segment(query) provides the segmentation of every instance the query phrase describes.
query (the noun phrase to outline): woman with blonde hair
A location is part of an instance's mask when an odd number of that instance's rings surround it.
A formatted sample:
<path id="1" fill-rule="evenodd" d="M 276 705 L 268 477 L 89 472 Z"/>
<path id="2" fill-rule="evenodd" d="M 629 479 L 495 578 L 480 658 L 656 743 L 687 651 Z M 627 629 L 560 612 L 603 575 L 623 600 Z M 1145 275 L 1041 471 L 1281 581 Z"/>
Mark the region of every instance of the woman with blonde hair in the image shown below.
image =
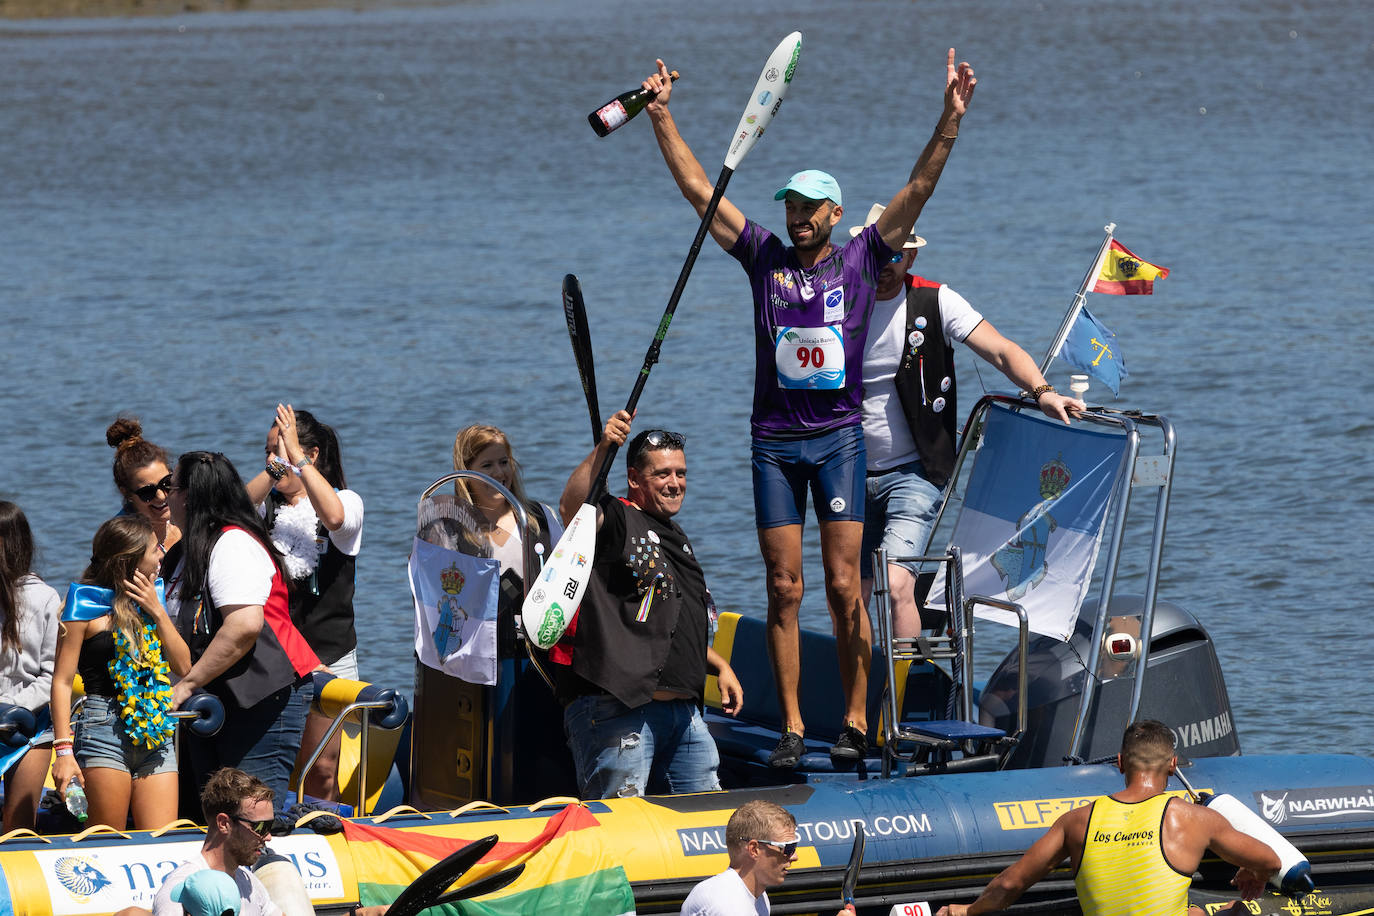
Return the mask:
<path id="1" fill-rule="evenodd" d="M 475 424 L 460 430 L 456 435 L 453 447 L 453 469 L 477 471 L 491 478 L 504 487 L 525 507 L 529 528 L 526 537 L 518 528 L 515 511 L 496 489 L 476 480 L 461 478 L 455 481 L 456 495 L 474 508 L 476 533 L 484 539 L 485 553 L 500 561 L 503 579 L 509 570 L 518 577 L 522 568 L 522 553 L 528 561 L 530 571 L 537 570 L 563 530 L 554 509 L 526 497 L 519 462 L 515 459 L 509 439 L 503 431 L 491 425 Z"/>
<path id="2" fill-rule="evenodd" d="M 136 829 L 154 829 L 173 821 L 177 813 L 178 779 L 170 672 L 183 677 L 191 668 L 190 651 L 165 609 L 157 574 L 162 554 L 154 525 L 141 513 L 117 516 L 102 524 L 93 539 L 90 564 L 69 591 L 62 612 L 52 689 L 51 705 L 54 733 L 53 783 L 60 794 L 74 781 L 86 788 L 91 822 L 123 830 L 131 811 Z M 71 716 L 73 677 L 81 674 L 86 700 L 74 722 Z"/>

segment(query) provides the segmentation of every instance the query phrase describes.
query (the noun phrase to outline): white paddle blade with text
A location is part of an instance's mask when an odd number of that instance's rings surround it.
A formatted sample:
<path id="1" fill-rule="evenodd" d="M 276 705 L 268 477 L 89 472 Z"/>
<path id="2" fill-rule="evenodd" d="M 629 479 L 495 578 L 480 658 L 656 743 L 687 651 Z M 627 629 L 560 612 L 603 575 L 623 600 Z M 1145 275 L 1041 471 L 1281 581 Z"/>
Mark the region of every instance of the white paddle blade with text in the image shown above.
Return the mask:
<path id="1" fill-rule="evenodd" d="M 795 72 L 802 45 L 801 32 L 793 32 L 783 39 L 771 54 L 754 88 L 753 94 L 745 109 L 731 142 L 724 163 L 726 168 L 734 170 L 763 134 L 780 107 Z"/>
<path id="2" fill-rule="evenodd" d="M 531 588 L 522 606 L 522 618 L 527 638 L 541 649 L 549 649 L 561 638 L 581 602 L 591 571 L 595 548 L 597 509 L 594 505 L 584 504 L 572 519 Z"/>

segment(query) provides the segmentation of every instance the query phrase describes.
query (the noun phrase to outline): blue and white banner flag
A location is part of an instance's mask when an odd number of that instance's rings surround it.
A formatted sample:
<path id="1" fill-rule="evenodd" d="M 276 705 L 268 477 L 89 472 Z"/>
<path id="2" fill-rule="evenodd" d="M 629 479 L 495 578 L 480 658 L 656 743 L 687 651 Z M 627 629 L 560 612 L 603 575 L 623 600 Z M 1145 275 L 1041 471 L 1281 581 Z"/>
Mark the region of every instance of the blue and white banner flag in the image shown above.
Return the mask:
<path id="1" fill-rule="evenodd" d="M 1039 416 L 995 408 L 989 410 L 962 508 L 954 529 L 953 542 L 962 549 L 965 593 L 1019 603 L 1026 610 L 1031 631 L 1066 641 L 1071 634 L 1090 581 L 1102 537 L 1105 514 L 1120 471 L 1126 443 L 1124 436 L 1051 421 Z M 976 616 L 1015 626 L 1015 619 L 1003 611 L 979 606 Z M 944 583 L 941 571 L 931 591 L 931 606 L 944 606 Z"/>
<path id="2" fill-rule="evenodd" d="M 409 562 L 409 575 L 416 617 L 415 650 L 422 663 L 472 683 L 494 686 L 497 679 L 497 616 L 500 565 L 498 560 L 473 557 L 415 538 Z"/>

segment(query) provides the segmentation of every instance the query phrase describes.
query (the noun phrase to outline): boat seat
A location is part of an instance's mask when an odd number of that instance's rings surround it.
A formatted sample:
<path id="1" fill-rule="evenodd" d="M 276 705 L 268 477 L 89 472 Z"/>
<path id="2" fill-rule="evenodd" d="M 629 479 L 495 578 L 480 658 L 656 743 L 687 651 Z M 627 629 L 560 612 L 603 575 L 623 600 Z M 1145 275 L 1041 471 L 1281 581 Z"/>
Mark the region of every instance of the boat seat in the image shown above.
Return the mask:
<path id="1" fill-rule="evenodd" d="M 943 772 L 965 772 L 997 769 L 1003 749 L 1009 739 L 1004 730 L 961 720 L 933 720 L 922 722 L 901 722 L 896 740 L 914 745 L 910 766 L 905 771 L 907 776 Z"/>

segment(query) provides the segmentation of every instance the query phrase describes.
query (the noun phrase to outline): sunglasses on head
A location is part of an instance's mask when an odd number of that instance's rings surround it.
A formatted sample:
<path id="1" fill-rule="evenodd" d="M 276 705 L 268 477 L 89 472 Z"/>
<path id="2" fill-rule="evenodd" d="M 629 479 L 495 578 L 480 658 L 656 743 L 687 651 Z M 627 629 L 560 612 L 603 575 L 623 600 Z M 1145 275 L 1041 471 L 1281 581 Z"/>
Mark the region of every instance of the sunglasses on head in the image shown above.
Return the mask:
<path id="1" fill-rule="evenodd" d="M 231 818 L 247 827 L 247 828 L 261 837 L 265 837 L 269 835 L 273 824 L 273 820 L 252 820 L 238 814 L 229 814 Z"/>
<path id="2" fill-rule="evenodd" d="M 169 474 L 156 483 L 146 485 L 132 490 L 133 494 L 145 503 L 153 502 L 159 491 L 168 495 L 174 488 L 172 482 L 172 476 Z"/>
<path id="3" fill-rule="evenodd" d="M 782 842 L 760 839 L 754 840 L 759 843 L 773 848 L 780 852 L 785 858 L 790 858 L 795 854 L 798 844 L 797 838 L 786 842 Z"/>

